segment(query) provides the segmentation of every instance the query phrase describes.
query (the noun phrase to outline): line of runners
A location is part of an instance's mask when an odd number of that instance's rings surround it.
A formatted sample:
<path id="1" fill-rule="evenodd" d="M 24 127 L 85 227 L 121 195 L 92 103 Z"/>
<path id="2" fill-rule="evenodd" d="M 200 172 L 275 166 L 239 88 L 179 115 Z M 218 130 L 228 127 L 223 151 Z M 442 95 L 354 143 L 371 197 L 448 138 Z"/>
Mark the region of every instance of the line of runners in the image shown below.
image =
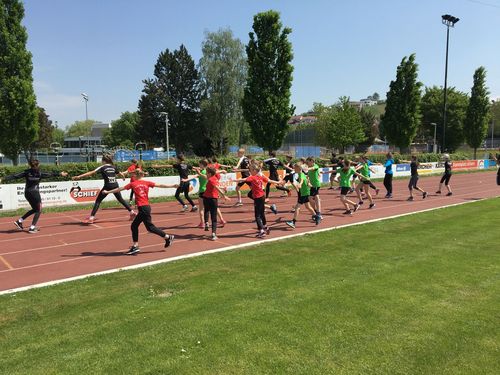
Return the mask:
<path id="1" fill-rule="evenodd" d="M 291 156 L 286 156 L 287 161 L 283 164 L 272 151 L 269 158 L 262 161 L 248 158 L 242 148 L 238 152 L 238 162 L 236 166 L 220 165 L 215 158 L 211 160 L 201 159 L 198 166 L 189 166 L 181 154 L 175 164 L 153 165 L 153 168 L 174 168 L 179 174 L 179 183 L 172 185 L 154 183 L 143 179 L 146 173 L 135 159 L 126 172 L 119 172 L 113 161 L 111 156 L 104 156 L 100 167 L 71 178 L 77 180 L 100 173 L 105 183 L 97 197 L 90 215 L 83 223 L 94 224 L 96 214 L 103 199 L 109 194 L 114 194 L 117 200 L 129 211 L 133 244 L 126 254 L 133 255 L 139 252 L 139 227 L 142 222 L 148 231 L 164 238 L 166 247 L 171 246 L 175 235 L 168 234 L 156 227 L 152 222 L 148 193 L 150 188 L 176 188 L 175 197 L 185 212 L 190 209 L 181 197 L 182 193 L 191 207 L 191 212 L 199 212 L 200 223 L 198 227 L 211 232 L 211 240 L 217 240 L 217 228 L 227 224 L 222 215 L 218 202 L 221 197 L 227 201 L 231 200 L 219 185 L 220 176 L 228 170 L 241 173 L 241 178 L 235 179 L 237 196 L 236 207 L 243 205 L 241 189 L 245 184 L 251 188 L 247 196 L 253 201 L 255 218 L 258 231 L 255 237 L 264 238 L 270 233 L 266 218 L 266 208 L 277 214 L 277 206 L 268 204 L 271 185 L 275 185 L 286 196 L 290 197 L 294 189 L 297 193 L 297 203 L 292 207 L 293 217 L 285 224 L 294 229 L 302 206 L 311 214 L 311 218 L 318 226 L 322 220 L 320 192 L 321 184 L 321 174 L 330 174 L 330 189 L 336 189 L 335 184 L 339 184 L 341 202 L 345 208 L 344 215 L 351 215 L 363 205 L 366 198 L 369 202 L 368 209 L 373 209 L 375 205 L 371 190 L 378 196 L 379 190 L 371 180 L 371 176 L 373 163 L 365 156 L 361 156 L 354 162 L 338 157 L 334 153 L 326 166 L 333 169 L 324 173 L 312 157 L 304 158 L 293 164 Z M 36 233 L 40 230 L 36 225 L 41 213 L 42 202 L 38 187 L 41 179 L 53 176 L 68 176 L 66 172 L 47 173 L 41 172 L 38 160 L 30 160 L 30 168 L 20 173 L 5 177 L 4 181 L 24 178 L 27 181 L 24 194 L 32 209 L 13 223 L 22 231 L 24 220 L 34 214 L 34 218 L 28 230 L 29 233 Z M 411 175 L 408 186 L 410 194 L 408 200 L 414 200 L 414 190 L 419 191 L 425 200 L 428 193 L 418 187 L 418 159 L 414 155 L 409 162 Z M 386 154 L 384 185 L 386 190 L 385 198 L 392 199 L 392 181 L 394 160 L 391 153 Z M 452 164 L 449 159 L 449 155 L 443 154 L 445 170 L 436 193 L 440 194 L 443 183 L 447 189 L 447 196 L 452 195 L 450 180 L 452 173 Z M 199 179 L 198 206 L 189 195 L 190 181 L 194 179 Z M 119 187 L 117 179 L 131 176 L 129 184 Z M 130 202 L 126 202 L 121 195 L 122 190 L 131 190 Z M 280 167 L 285 170 L 285 177 L 280 179 L 278 171 Z M 357 202 L 348 198 L 348 193 L 356 193 Z M 261 171 L 265 165 L 269 171 L 268 178 Z M 132 209 L 134 194 L 137 212 Z"/>

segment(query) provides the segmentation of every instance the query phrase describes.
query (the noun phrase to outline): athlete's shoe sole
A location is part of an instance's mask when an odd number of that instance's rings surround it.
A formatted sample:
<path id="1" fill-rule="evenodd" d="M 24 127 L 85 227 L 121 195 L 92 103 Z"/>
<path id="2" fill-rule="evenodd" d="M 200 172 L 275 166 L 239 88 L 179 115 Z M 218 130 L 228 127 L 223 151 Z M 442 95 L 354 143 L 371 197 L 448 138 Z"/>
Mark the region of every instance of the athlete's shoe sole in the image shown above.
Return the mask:
<path id="1" fill-rule="evenodd" d="M 125 255 L 134 255 L 140 252 L 140 248 L 135 246 L 133 246 L 128 250 L 130 251 L 125 252 Z"/>
<path id="2" fill-rule="evenodd" d="M 165 239 L 165 243 L 164 248 L 166 248 L 172 245 L 174 241 L 175 236 L 174 235 L 170 235 Z"/>
<path id="3" fill-rule="evenodd" d="M 16 220 L 14 223 L 14 224 L 19 230 L 23 230 L 24 229 L 22 223 Z"/>

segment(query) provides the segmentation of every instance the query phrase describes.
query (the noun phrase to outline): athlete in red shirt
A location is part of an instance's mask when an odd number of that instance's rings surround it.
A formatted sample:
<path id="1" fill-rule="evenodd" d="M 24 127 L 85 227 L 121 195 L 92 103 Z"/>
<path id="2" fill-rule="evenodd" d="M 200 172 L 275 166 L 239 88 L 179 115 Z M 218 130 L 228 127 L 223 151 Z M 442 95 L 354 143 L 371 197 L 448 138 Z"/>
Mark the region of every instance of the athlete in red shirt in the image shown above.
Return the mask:
<path id="1" fill-rule="evenodd" d="M 136 181 L 135 174 L 135 170 L 140 169 L 138 170 L 142 170 L 142 166 L 140 162 L 137 161 L 137 159 L 132 159 L 131 162 L 132 164 L 128 167 L 126 171 L 122 172 L 120 172 L 120 175 L 125 178 L 128 175 L 130 175 L 130 182 L 132 182 Z M 132 188 L 130 192 L 129 204 L 132 205 L 133 203 L 134 190 Z M 143 173 L 146 175 L 149 173 L 145 172 Z"/>
<path id="2" fill-rule="evenodd" d="M 203 194 L 204 217 L 205 227 L 205 231 L 209 230 L 208 218 L 210 213 L 212 224 L 212 233 L 211 240 L 218 240 L 216 233 L 217 227 L 218 201 L 219 195 L 223 196 L 225 200 L 230 200 L 230 198 L 226 196 L 224 191 L 219 187 L 219 180 L 220 180 L 217 176 L 217 170 L 211 167 L 207 167 L 206 170 L 207 183 L 205 192 Z"/>
<path id="3" fill-rule="evenodd" d="M 256 163 L 251 163 L 249 167 L 250 176 L 242 179 L 236 179 L 235 182 L 242 182 L 247 184 L 250 186 L 251 190 L 248 196 L 254 201 L 254 208 L 255 218 L 259 231 L 256 236 L 259 238 L 264 238 L 270 231 L 267 225 L 267 221 L 265 215 L 265 195 L 263 187 L 264 183 L 279 184 L 281 185 L 284 182 L 269 179 L 265 176 L 260 174 L 260 166 Z M 275 206 L 273 211 L 277 210 Z"/>
<path id="4" fill-rule="evenodd" d="M 148 231 L 158 235 L 165 239 L 165 248 L 170 246 L 173 243 L 174 235 L 169 235 L 155 226 L 152 222 L 151 217 L 151 207 L 148 198 L 149 188 L 159 187 L 160 188 L 177 188 L 178 185 L 157 184 L 153 182 L 142 180 L 144 173 L 141 169 L 136 169 L 134 172 L 136 180 L 122 187 L 119 187 L 108 191 L 104 189 L 103 194 L 117 193 L 123 190 L 127 190 L 132 189 L 136 196 L 136 203 L 138 207 L 138 213 L 131 225 L 133 244 L 129 251 L 124 254 L 131 255 L 137 254 L 140 250 L 138 241 L 139 237 L 138 229 L 141 223 L 143 223 Z"/>

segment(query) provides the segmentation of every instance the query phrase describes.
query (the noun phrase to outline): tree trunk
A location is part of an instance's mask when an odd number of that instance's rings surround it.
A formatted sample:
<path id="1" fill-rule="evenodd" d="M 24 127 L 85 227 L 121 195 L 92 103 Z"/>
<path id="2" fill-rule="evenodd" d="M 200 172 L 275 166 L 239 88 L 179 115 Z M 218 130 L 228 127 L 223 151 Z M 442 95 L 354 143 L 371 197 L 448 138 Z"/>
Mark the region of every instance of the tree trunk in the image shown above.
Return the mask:
<path id="1" fill-rule="evenodd" d="M 474 155 L 473 153 L 474 156 L 473 157 L 475 161 L 477 159 L 476 155 L 477 157 L 477 148 L 474 148 Z"/>

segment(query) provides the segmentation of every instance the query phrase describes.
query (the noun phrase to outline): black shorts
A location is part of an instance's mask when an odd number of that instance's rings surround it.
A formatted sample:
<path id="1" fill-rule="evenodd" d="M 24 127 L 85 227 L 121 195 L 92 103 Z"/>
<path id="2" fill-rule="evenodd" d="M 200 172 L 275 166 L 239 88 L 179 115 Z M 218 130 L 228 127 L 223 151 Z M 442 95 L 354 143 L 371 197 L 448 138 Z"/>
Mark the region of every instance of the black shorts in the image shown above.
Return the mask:
<path id="1" fill-rule="evenodd" d="M 203 196 L 204 192 L 199 192 L 198 194 L 199 198 L 202 198 L 203 200 Z"/>
<path id="2" fill-rule="evenodd" d="M 300 204 L 304 204 L 309 202 L 309 197 L 308 195 L 304 196 L 301 196 L 299 192 L 297 203 Z"/>
<path id="3" fill-rule="evenodd" d="M 370 185 L 371 184 L 371 180 L 363 179 L 362 182 L 363 184 Z"/>
<path id="4" fill-rule="evenodd" d="M 313 197 L 317 195 L 319 195 L 319 193 L 320 187 L 311 187 L 310 190 L 310 196 Z"/>
<path id="5" fill-rule="evenodd" d="M 284 178 L 284 181 L 287 182 L 292 183 L 293 181 L 293 174 L 286 174 Z"/>
<path id="6" fill-rule="evenodd" d="M 450 177 L 451 179 L 451 174 L 444 174 L 441 179 L 440 182 L 441 183 L 443 183 L 444 182 L 446 186 L 449 185 Z"/>
<path id="7" fill-rule="evenodd" d="M 411 176 L 410 180 L 409 181 L 408 188 L 411 190 L 416 188 L 417 187 L 417 183 L 419 178 L 419 176 Z"/>
<path id="8" fill-rule="evenodd" d="M 246 182 L 240 182 L 236 185 L 241 188 L 242 186 L 246 184 Z"/>
<path id="9" fill-rule="evenodd" d="M 351 188 L 349 187 L 341 187 L 341 195 L 342 195 L 346 196 L 350 191 Z"/>

